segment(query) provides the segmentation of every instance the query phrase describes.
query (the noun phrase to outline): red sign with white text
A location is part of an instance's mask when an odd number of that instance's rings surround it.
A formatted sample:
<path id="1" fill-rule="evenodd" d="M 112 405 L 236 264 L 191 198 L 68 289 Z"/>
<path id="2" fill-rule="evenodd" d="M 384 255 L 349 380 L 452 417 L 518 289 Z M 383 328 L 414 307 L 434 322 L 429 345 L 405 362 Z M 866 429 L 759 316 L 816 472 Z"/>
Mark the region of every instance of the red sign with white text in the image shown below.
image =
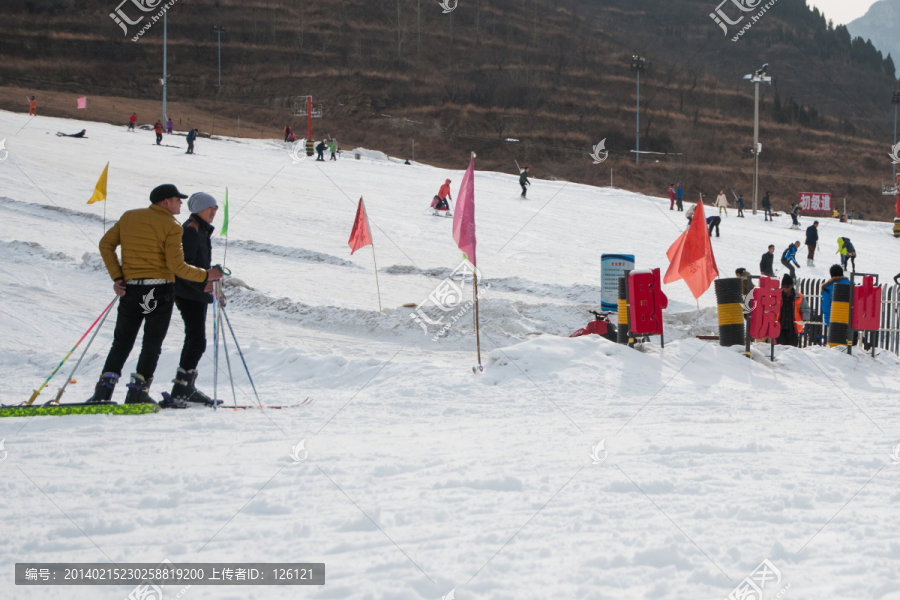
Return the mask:
<path id="1" fill-rule="evenodd" d="M 819 193 L 803 192 L 799 194 L 799 199 L 802 211 L 809 212 L 832 212 L 831 193 Z"/>

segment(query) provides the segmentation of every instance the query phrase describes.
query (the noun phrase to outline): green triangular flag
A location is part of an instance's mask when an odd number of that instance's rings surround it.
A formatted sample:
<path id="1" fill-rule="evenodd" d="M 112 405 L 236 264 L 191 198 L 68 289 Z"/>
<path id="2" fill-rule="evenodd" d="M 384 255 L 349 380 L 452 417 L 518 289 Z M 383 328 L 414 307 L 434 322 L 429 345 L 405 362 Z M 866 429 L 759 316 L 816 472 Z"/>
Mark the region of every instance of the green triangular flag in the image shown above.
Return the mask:
<path id="1" fill-rule="evenodd" d="M 220 231 L 220 236 L 224 236 L 227 237 L 229 221 L 228 196 L 228 191 L 226 186 L 225 200 L 224 203 L 224 219 L 222 227 Z"/>

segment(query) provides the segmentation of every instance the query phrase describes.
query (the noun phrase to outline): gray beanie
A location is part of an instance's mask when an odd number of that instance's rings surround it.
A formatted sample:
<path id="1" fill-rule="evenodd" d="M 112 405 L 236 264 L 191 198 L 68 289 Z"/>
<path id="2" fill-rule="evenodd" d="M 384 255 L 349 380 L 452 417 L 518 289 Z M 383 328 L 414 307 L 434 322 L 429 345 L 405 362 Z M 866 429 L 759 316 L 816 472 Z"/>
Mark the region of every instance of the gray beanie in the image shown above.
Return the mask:
<path id="1" fill-rule="evenodd" d="M 191 213 L 198 213 L 207 208 L 218 206 L 216 199 L 212 195 L 202 192 L 192 194 L 188 201 L 188 208 Z"/>

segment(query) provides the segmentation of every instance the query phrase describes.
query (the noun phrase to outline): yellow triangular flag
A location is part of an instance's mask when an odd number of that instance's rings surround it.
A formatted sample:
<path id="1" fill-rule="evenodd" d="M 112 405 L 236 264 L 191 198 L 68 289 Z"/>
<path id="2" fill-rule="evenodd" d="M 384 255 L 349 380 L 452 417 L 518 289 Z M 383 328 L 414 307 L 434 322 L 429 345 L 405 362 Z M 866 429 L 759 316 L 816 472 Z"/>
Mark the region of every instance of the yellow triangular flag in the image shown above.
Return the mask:
<path id="1" fill-rule="evenodd" d="M 96 202 L 105 201 L 107 196 L 107 180 L 109 163 L 108 162 L 97 183 L 93 194 L 91 198 L 86 204 L 92 204 Z"/>

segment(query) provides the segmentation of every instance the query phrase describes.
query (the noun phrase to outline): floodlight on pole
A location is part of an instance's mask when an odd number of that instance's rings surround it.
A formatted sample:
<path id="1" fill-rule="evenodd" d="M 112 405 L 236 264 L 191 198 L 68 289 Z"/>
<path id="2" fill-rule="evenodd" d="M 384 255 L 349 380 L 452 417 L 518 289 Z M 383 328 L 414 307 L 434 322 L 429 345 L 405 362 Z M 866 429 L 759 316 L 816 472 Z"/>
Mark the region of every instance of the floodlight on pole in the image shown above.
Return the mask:
<path id="1" fill-rule="evenodd" d="M 644 70 L 646 62 L 645 58 L 638 55 L 632 55 L 630 69 L 636 73 L 637 91 L 636 129 L 636 147 L 635 156 L 636 164 L 639 164 L 640 149 L 639 146 L 639 138 L 640 134 L 639 129 L 640 93 L 640 73 Z"/>
<path id="2" fill-rule="evenodd" d="M 752 152 L 754 156 L 753 195 L 752 214 L 756 216 L 758 207 L 758 177 L 759 155 L 761 151 L 761 145 L 759 142 L 759 83 L 771 83 L 772 78 L 767 75 L 768 63 L 766 63 L 758 70 L 751 74 L 745 75 L 743 79 L 754 83 L 755 89 L 754 122 L 754 138 Z"/>

